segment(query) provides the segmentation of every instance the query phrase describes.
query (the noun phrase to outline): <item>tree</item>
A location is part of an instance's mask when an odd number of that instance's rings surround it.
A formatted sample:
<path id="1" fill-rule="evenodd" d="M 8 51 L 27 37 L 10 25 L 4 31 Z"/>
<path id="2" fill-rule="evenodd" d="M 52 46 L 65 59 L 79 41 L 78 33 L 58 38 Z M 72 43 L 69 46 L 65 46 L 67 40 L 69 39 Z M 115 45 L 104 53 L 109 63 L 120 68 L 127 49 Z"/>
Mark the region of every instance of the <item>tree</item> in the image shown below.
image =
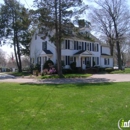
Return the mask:
<path id="1" fill-rule="evenodd" d="M 66 34 L 66 30 L 68 33 L 73 27 L 73 25 L 71 21 L 71 17 L 76 14 L 75 12 L 79 13 L 78 12 L 77 10 L 74 10 L 75 7 L 79 7 L 80 13 L 85 9 L 86 6 L 84 6 L 84 8 L 81 8 L 82 2 L 82 0 L 52 0 L 50 1 L 46 0 L 35 0 L 35 3 L 38 8 L 38 10 L 36 12 L 37 15 L 35 15 L 37 19 L 38 16 L 39 23 L 38 21 L 40 27 L 43 27 L 44 32 L 45 36 L 47 36 L 49 31 L 51 32 L 52 30 L 54 31 L 54 35 L 50 37 L 51 41 L 53 38 L 53 42 L 54 42 L 56 46 L 57 56 L 57 63 L 58 73 L 59 77 L 63 77 L 62 74 L 61 56 L 61 43 L 63 39 Z M 71 28 L 68 28 L 68 25 L 71 25 Z M 73 11 L 72 9 L 73 8 Z"/>
<path id="2" fill-rule="evenodd" d="M 5 55 L 6 55 L 4 51 L 1 49 L 0 50 L 0 67 L 5 67 L 6 65 L 6 60 Z"/>
<path id="3" fill-rule="evenodd" d="M 129 11 L 125 0 L 94 0 L 97 5 L 98 5 L 99 9 L 98 8 L 96 12 L 94 9 L 92 17 L 96 20 L 97 25 L 105 35 L 106 36 L 109 43 L 111 47 L 111 54 L 113 54 L 114 46 L 116 45 L 117 55 L 119 69 L 122 69 L 121 49 L 121 45 L 123 40 L 126 36 L 128 33 L 130 29 L 130 11 Z M 115 42 L 115 45 L 114 44 Z"/>
<path id="4" fill-rule="evenodd" d="M 19 73 L 20 72 L 22 71 L 22 67 L 21 58 L 22 53 L 21 51 L 23 47 L 22 44 L 24 40 L 25 42 L 25 38 L 22 38 L 26 35 L 25 34 L 27 35 L 30 23 L 29 15 L 29 11 L 22 5 L 16 0 L 4 0 L 4 4 L 0 6 L 0 31 L 1 29 L 0 33 L 1 37 L 4 37 L 6 39 L 10 39 L 12 44 L 14 48 L 14 52 L 17 65 Z M 23 45 L 25 45 L 24 43 Z"/>

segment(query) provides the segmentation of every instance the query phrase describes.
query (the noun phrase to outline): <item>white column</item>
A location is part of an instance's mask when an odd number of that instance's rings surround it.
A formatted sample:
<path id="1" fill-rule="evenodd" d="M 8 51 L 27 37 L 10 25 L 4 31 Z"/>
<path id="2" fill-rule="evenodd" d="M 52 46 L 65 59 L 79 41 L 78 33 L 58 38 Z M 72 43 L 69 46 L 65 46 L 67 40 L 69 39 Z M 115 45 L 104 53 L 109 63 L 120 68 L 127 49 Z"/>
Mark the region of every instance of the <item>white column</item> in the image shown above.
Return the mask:
<path id="1" fill-rule="evenodd" d="M 41 75 L 43 71 L 43 57 L 41 55 Z"/>
<path id="2" fill-rule="evenodd" d="M 79 55 L 78 66 L 81 67 L 81 57 Z"/>
<path id="3" fill-rule="evenodd" d="M 93 64 L 93 60 L 92 62 L 93 58 L 91 56 L 91 68 Z"/>

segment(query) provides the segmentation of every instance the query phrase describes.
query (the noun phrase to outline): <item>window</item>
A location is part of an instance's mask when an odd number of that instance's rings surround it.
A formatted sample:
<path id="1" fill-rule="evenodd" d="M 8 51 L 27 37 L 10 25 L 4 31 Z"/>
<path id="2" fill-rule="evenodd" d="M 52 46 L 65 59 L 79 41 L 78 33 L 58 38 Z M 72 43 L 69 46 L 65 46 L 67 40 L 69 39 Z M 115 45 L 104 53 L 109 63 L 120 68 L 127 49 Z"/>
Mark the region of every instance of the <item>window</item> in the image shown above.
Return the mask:
<path id="1" fill-rule="evenodd" d="M 89 50 L 89 43 L 87 43 L 87 46 L 86 50 Z"/>
<path id="2" fill-rule="evenodd" d="M 94 51 L 94 43 L 92 43 L 92 51 Z"/>
<path id="3" fill-rule="evenodd" d="M 65 65 L 69 65 L 70 63 L 70 56 L 65 56 Z"/>
<path id="4" fill-rule="evenodd" d="M 70 41 L 70 49 L 74 50 L 72 49 L 74 49 L 74 45 L 73 41 Z"/>
<path id="5" fill-rule="evenodd" d="M 71 55 L 70 60 L 71 64 L 73 61 L 73 57 Z"/>
<path id="6" fill-rule="evenodd" d="M 47 50 L 47 41 L 46 41 L 42 43 L 42 48 L 43 52 L 45 50 Z"/>
<path id="7" fill-rule="evenodd" d="M 78 50 L 81 50 L 82 48 L 82 42 L 79 42 L 78 46 Z"/>
<path id="8" fill-rule="evenodd" d="M 70 40 L 65 40 L 65 49 L 70 49 Z"/>
<path id="9" fill-rule="evenodd" d="M 74 43 L 74 50 L 78 50 L 77 49 L 76 43 L 77 44 L 75 40 Z"/>
<path id="10" fill-rule="evenodd" d="M 109 65 L 109 58 L 105 58 L 104 61 L 104 65 Z"/>
<path id="11" fill-rule="evenodd" d="M 97 51 L 97 44 L 94 44 L 94 51 Z"/>

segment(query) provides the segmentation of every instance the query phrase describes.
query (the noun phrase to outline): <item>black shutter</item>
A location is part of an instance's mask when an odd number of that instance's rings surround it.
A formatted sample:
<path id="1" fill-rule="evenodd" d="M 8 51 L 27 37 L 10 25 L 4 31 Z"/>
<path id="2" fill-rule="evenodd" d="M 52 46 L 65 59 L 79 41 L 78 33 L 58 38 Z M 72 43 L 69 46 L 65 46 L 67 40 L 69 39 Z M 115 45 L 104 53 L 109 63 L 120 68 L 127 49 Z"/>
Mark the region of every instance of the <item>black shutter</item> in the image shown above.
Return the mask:
<path id="1" fill-rule="evenodd" d="M 78 40 L 77 42 L 77 51 L 78 49 Z"/>
<path id="2" fill-rule="evenodd" d="M 74 50 L 76 50 L 76 41 L 74 41 Z"/>
<path id="3" fill-rule="evenodd" d="M 68 56 L 68 65 L 70 65 L 70 56 Z"/>
<path id="4" fill-rule="evenodd" d="M 68 49 L 70 49 L 70 40 L 68 40 Z"/>
<path id="5" fill-rule="evenodd" d="M 65 40 L 65 49 L 67 49 L 67 40 Z"/>
<path id="6" fill-rule="evenodd" d="M 108 59 L 108 66 L 109 64 L 109 57 Z"/>
<path id="7" fill-rule="evenodd" d="M 67 56 L 65 56 L 65 61 L 66 61 L 65 65 L 67 65 Z"/>
<path id="8" fill-rule="evenodd" d="M 86 49 L 86 45 L 87 45 L 85 41 L 85 51 Z"/>
<path id="9" fill-rule="evenodd" d="M 84 43 L 82 41 L 82 50 L 84 50 L 84 46 L 83 45 Z"/>

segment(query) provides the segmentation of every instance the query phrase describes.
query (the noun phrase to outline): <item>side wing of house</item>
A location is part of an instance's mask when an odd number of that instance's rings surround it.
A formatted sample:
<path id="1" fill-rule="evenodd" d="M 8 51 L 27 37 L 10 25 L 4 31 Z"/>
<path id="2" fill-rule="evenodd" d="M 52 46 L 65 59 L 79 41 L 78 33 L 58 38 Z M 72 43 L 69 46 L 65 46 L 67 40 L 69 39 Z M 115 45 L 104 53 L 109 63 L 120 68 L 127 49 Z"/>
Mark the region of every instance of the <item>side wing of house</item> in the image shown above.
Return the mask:
<path id="1" fill-rule="evenodd" d="M 101 67 L 106 68 L 107 67 L 111 67 L 109 68 L 113 67 L 113 56 L 111 56 L 110 51 L 110 50 L 109 46 L 103 45 L 101 45 L 101 64 L 100 62 L 101 66 Z"/>
<path id="2" fill-rule="evenodd" d="M 37 32 L 36 31 L 32 38 L 30 45 L 30 55 L 31 63 L 35 65 L 36 64 L 40 64 L 41 66 L 41 71 L 43 68 L 43 66 L 45 62 L 49 59 L 53 61 L 55 64 L 56 62 L 56 48 L 54 44 L 50 42 L 50 41 L 49 37 L 47 37 L 43 39 L 41 35 L 37 34 L 39 33 Z"/>

